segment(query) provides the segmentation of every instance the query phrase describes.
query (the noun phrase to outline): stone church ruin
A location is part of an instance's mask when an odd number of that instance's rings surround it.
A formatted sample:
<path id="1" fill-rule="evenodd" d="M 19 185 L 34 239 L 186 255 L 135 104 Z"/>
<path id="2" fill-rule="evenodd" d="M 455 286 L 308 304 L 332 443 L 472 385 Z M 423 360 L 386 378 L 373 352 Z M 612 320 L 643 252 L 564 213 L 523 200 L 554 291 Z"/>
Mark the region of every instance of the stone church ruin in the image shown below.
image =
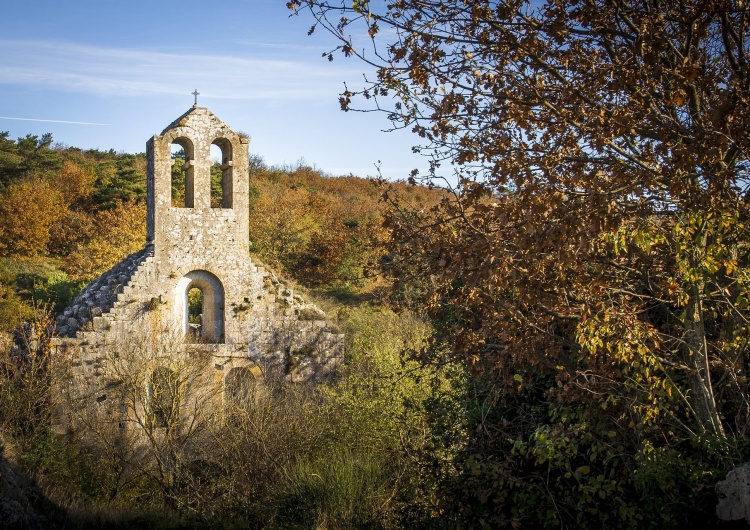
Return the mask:
<path id="1" fill-rule="evenodd" d="M 171 358 L 201 357 L 200 370 L 193 376 L 199 383 L 219 390 L 216 395 L 230 401 L 268 378 L 295 383 L 315 383 L 329 376 L 342 357 L 343 337 L 330 328 L 322 311 L 295 294 L 271 272 L 253 264 L 249 256 L 249 195 L 248 138 L 236 133 L 204 107 L 194 106 L 147 143 L 147 240 L 144 249 L 128 257 L 85 288 L 56 321 L 59 338 L 54 339 L 55 354 L 69 364 L 70 380 L 85 390 L 77 394 L 114 409 L 119 407 L 117 395 L 122 378 L 113 367 L 125 352 L 138 350 L 150 375 L 143 376 L 150 396 L 164 386 Z M 173 205 L 172 178 L 174 149 L 184 152 L 184 200 Z M 221 198 L 211 203 L 211 146 L 220 149 Z"/>

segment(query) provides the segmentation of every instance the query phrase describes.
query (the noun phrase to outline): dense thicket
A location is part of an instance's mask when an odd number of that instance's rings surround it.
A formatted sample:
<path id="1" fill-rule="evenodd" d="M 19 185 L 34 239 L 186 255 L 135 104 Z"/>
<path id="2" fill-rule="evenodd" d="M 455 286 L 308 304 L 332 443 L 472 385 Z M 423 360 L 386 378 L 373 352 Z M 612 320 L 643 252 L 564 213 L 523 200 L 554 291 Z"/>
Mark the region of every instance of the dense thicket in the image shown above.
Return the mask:
<path id="1" fill-rule="evenodd" d="M 379 280 L 380 264 L 388 258 L 385 244 L 389 236 L 383 225 L 385 206 L 381 199 L 382 191 L 377 181 L 363 179 L 350 175 L 330 179 L 307 165 L 299 164 L 293 168 L 256 168 L 252 175 L 252 196 L 250 212 L 250 229 L 251 251 L 269 264 L 280 269 L 305 285 L 330 287 L 351 292 L 371 291 L 384 285 Z M 439 194 L 423 187 L 411 187 L 399 183 L 394 185 L 402 192 L 405 201 L 417 209 L 427 207 L 439 200 Z"/>
<path id="2" fill-rule="evenodd" d="M 418 149 L 431 158 L 434 173 L 453 169 L 454 195 L 427 212 L 398 207 L 397 196 L 389 220 L 403 278 L 423 288 L 423 301 L 456 359 L 464 362 L 474 375 L 467 412 L 474 415 L 469 445 L 444 484 L 446 508 L 460 525 L 613 527 L 688 526 L 714 522 L 712 485 L 733 465 L 748 458 L 748 266 L 748 191 L 750 104 L 750 13 L 745 3 L 733 0 L 657 2 L 607 0 L 536 3 L 518 0 L 343 2 L 289 1 L 291 9 L 310 11 L 315 27 L 325 27 L 341 40 L 340 51 L 378 66 L 377 75 L 360 89 L 349 88 L 340 98 L 343 110 L 358 105 L 384 111 L 395 127 L 410 127 L 425 143 Z"/>

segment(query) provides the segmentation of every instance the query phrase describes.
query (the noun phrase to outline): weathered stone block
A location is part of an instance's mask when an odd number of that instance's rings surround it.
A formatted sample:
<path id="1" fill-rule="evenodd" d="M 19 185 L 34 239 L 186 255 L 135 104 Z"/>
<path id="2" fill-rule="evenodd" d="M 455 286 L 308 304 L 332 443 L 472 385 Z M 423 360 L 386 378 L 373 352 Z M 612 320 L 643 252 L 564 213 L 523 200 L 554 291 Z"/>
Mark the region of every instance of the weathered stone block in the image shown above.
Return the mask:
<path id="1" fill-rule="evenodd" d="M 94 331 L 105 331 L 109 329 L 109 319 L 101 317 L 93 317 L 93 327 Z"/>
<path id="2" fill-rule="evenodd" d="M 726 521 L 735 521 L 744 519 L 750 524 L 750 464 L 746 464 L 732 470 L 727 474 L 726 479 L 716 484 L 715 488 L 719 500 L 716 509 L 716 513 L 719 519 Z"/>

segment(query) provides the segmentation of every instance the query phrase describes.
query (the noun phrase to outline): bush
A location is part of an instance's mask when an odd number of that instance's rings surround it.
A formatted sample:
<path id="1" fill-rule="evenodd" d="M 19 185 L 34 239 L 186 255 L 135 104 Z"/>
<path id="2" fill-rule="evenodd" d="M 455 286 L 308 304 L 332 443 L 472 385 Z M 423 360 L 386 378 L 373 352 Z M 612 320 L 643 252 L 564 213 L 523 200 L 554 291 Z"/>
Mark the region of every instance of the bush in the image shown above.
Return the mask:
<path id="1" fill-rule="evenodd" d="M 274 524 L 279 528 L 327 528 L 332 530 L 350 528 L 381 528 L 386 526 L 381 513 L 382 506 L 387 503 L 391 492 L 387 460 L 383 456 L 365 452 L 355 452 L 343 447 L 325 454 L 316 454 L 313 459 L 303 459 L 296 462 L 286 472 L 278 492 L 278 509 Z"/>

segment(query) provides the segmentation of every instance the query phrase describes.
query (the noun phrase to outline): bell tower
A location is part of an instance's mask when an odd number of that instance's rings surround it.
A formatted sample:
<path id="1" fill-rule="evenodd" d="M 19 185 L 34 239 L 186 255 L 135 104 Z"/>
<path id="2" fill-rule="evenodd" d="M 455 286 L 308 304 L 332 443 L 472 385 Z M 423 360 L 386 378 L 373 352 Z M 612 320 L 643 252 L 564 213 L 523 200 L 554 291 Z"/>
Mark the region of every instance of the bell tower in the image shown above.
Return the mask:
<path id="1" fill-rule="evenodd" d="M 249 192 L 248 169 L 248 138 L 237 134 L 206 108 L 195 105 L 159 134 L 151 138 L 147 144 L 148 165 L 147 178 L 147 242 L 152 245 L 157 258 L 164 253 L 173 254 L 178 248 L 182 254 L 226 252 L 231 246 L 246 254 L 248 249 L 248 208 Z M 174 205 L 172 199 L 172 145 L 178 145 L 184 152 L 184 202 Z M 219 207 L 211 207 L 211 170 L 213 163 L 210 154 L 212 145 L 218 146 L 221 151 L 221 198 Z"/>
<path id="2" fill-rule="evenodd" d="M 160 298 L 171 310 L 173 326 L 190 336 L 188 292 L 197 288 L 202 295 L 200 340 L 214 343 L 233 343 L 243 339 L 232 326 L 232 315 L 227 313 L 226 301 L 238 297 L 242 289 L 254 290 L 256 283 L 245 272 L 250 265 L 248 253 L 249 180 L 248 157 L 248 138 L 237 134 L 207 109 L 195 105 L 147 143 L 148 168 L 147 173 L 147 243 L 157 265 L 157 283 L 160 287 Z M 172 198 L 173 145 L 184 153 L 183 173 L 184 197 Z M 221 194 L 212 201 L 211 181 L 212 168 L 221 174 Z M 217 146 L 221 152 L 221 160 L 215 163 L 211 158 L 211 145 Z"/>

